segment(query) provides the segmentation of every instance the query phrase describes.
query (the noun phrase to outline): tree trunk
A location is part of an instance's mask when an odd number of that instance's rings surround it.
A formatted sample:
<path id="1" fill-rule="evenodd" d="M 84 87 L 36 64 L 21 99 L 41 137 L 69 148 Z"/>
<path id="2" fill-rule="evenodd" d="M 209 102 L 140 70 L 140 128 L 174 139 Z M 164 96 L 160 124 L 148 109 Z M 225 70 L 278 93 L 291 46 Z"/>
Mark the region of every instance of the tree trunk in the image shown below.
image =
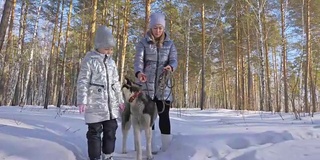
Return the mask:
<path id="1" fill-rule="evenodd" d="M 14 106 L 20 106 L 19 104 L 19 100 L 21 91 L 22 77 L 24 73 L 23 70 L 20 69 L 20 71 L 18 75 L 18 78 L 14 93 L 14 94 L 11 105 Z"/>
<path id="2" fill-rule="evenodd" d="M 272 99 L 271 96 L 270 78 L 269 58 L 268 47 L 268 36 L 266 24 L 267 22 L 266 23 L 265 7 L 263 7 L 262 10 L 262 21 L 263 27 L 264 45 L 265 63 L 266 73 L 265 71 L 266 77 L 266 83 L 267 91 L 265 95 L 266 95 L 266 109 L 267 111 L 271 111 L 273 110 L 271 104 Z"/>
<path id="3" fill-rule="evenodd" d="M 306 37 L 306 45 L 307 59 L 307 63 L 306 67 L 308 68 L 308 72 L 305 73 L 309 73 L 310 94 L 311 95 L 312 115 L 313 117 L 313 114 L 316 110 L 316 97 L 314 81 L 313 73 L 313 66 L 312 62 L 313 62 L 312 58 L 311 43 L 311 33 L 310 26 L 311 28 L 310 19 L 311 21 L 310 12 L 310 1 L 312 0 L 306 0 Z M 310 106 L 309 108 L 309 114 L 310 112 Z"/>
<path id="4" fill-rule="evenodd" d="M 124 76 L 125 64 L 126 54 L 127 46 L 128 34 L 129 22 L 129 18 L 128 18 L 130 14 L 131 7 L 130 2 L 131 4 L 131 0 L 126 0 L 124 14 L 124 23 L 122 37 L 122 43 L 121 60 L 121 64 L 120 79 L 120 83 L 122 84 Z"/>
<path id="5" fill-rule="evenodd" d="M 236 110 L 240 110 L 241 108 L 241 107 L 239 103 L 239 72 L 239 41 L 239 22 L 238 17 L 239 19 L 238 6 L 238 0 L 236 3 L 236 8 L 235 6 L 236 11 L 235 22 L 235 27 L 236 47 L 235 45 L 236 53 L 236 60 L 235 81 L 235 99 L 235 104 L 234 109 Z"/>
<path id="6" fill-rule="evenodd" d="M 109 26 L 110 22 L 109 23 L 109 19 L 110 21 L 108 13 L 108 9 L 112 7 L 109 7 L 108 4 L 108 0 L 103 0 L 103 4 L 102 17 L 102 24 L 107 25 L 105 26 Z"/>
<path id="7" fill-rule="evenodd" d="M 145 22 L 144 35 L 146 35 L 146 34 L 149 29 L 150 14 L 151 10 L 150 12 L 151 8 L 151 1 L 153 0 L 146 0 L 145 9 Z"/>
<path id="8" fill-rule="evenodd" d="M 74 79 L 76 79 L 77 75 L 75 72 L 76 72 L 75 62 L 74 60 L 75 56 L 74 52 L 71 52 L 71 67 L 69 73 L 70 71 L 69 78 L 70 90 L 68 103 L 66 104 L 73 105 L 73 98 L 75 94 L 74 90 L 75 86 Z M 65 52 L 68 53 L 68 41 L 70 28 L 71 16 L 72 16 L 73 0 L 70 0 L 68 18 L 66 34 Z M 66 83 L 66 82 L 64 82 L 64 86 Z M 64 81 L 65 81 L 65 77 L 64 76 Z M 66 66 L 63 68 L 65 68 Z M 67 75 L 63 75 L 65 76 Z"/>
<path id="9" fill-rule="evenodd" d="M 171 37 L 175 37 L 172 35 L 172 33 L 173 19 L 172 21 L 173 17 L 171 10 L 169 10 L 169 17 L 170 15 L 169 20 L 169 34 Z M 170 8 L 172 5 L 172 0 L 170 0 Z"/>
<path id="10" fill-rule="evenodd" d="M 34 27 L 34 31 L 32 39 L 32 45 L 29 59 L 27 65 L 28 65 L 26 73 L 26 78 L 23 84 L 23 88 L 22 89 L 23 91 L 22 96 L 20 102 L 20 104 L 25 105 L 27 100 L 26 97 L 27 99 L 28 94 L 30 94 L 31 92 L 28 93 L 27 90 L 31 76 L 30 74 L 32 69 L 34 58 L 33 59 L 34 55 L 35 45 L 37 43 L 36 41 L 37 39 L 38 25 L 40 13 L 43 0 L 40 0 L 39 7 L 38 7 L 36 19 Z"/>
<path id="11" fill-rule="evenodd" d="M 190 52 L 190 33 L 191 23 L 191 19 L 192 18 L 188 17 L 187 21 L 187 25 L 186 29 L 187 27 L 186 42 L 186 56 L 185 67 L 184 82 L 185 80 L 184 87 L 184 105 L 185 107 L 189 107 L 189 80 L 188 82 L 189 78 L 189 62 L 190 56 L 189 58 Z M 192 10 L 189 10 L 189 14 L 191 11 Z"/>
<path id="12" fill-rule="evenodd" d="M 31 68 L 30 77 L 31 79 L 28 87 L 26 87 L 30 89 L 30 94 L 28 94 L 26 100 L 27 98 L 26 104 L 35 105 L 35 96 L 37 91 L 36 88 L 37 88 L 36 85 L 36 78 L 38 77 L 33 74 L 38 72 L 35 71 L 35 69 L 36 65 L 35 65 Z"/>
<path id="13" fill-rule="evenodd" d="M 6 92 L 7 96 L 6 97 L 6 105 L 11 105 L 16 92 L 16 88 L 18 84 L 18 79 L 20 74 L 21 62 L 22 58 L 21 57 L 23 50 L 24 36 L 26 26 L 25 23 L 27 15 L 28 7 L 28 1 L 23 0 L 22 2 L 20 15 L 20 19 L 19 23 L 20 25 L 19 30 L 18 49 L 17 54 L 14 61 L 13 71 L 10 74 L 10 78 L 8 82 L 8 92 Z M 19 95 L 18 93 L 15 95 Z"/>
<path id="14" fill-rule="evenodd" d="M 116 52 L 117 50 L 118 54 L 116 54 L 116 58 L 115 58 L 117 69 L 118 67 L 118 72 L 120 72 L 120 58 L 121 60 L 120 54 L 121 36 L 120 32 L 122 24 L 121 26 L 120 22 L 121 22 L 120 14 L 122 11 L 121 5 L 119 5 L 117 6 L 118 12 L 117 10 L 118 14 L 117 21 L 117 26 L 116 30 L 117 32 L 117 36 L 116 34 L 117 39 L 116 42 L 117 40 Z"/>
<path id="15" fill-rule="evenodd" d="M 303 97 L 304 99 L 302 92 L 303 94 L 303 71 L 304 73 L 303 66 L 304 62 L 302 60 L 303 58 L 302 57 L 304 56 L 302 53 L 300 58 L 301 60 L 299 64 L 299 68 L 296 80 L 299 85 L 297 91 L 298 89 L 298 103 L 297 101 L 299 108 L 300 112 L 302 112 L 304 108 L 303 108 L 304 106 L 302 105 Z"/>
<path id="16" fill-rule="evenodd" d="M 296 109 L 295 100 L 297 96 L 296 92 L 298 92 L 298 88 L 297 90 L 299 80 L 298 76 L 297 77 L 294 83 L 291 88 L 292 88 L 291 91 L 291 103 L 293 111 L 293 112 L 295 115 L 295 119 L 300 119 L 298 111 Z M 299 72 L 301 71 L 298 71 L 298 74 L 297 75 L 301 74 Z M 289 100 L 289 95 L 288 98 Z"/>
<path id="17" fill-rule="evenodd" d="M 72 93 L 72 104 L 77 105 L 76 98 L 76 89 L 78 73 L 80 69 L 81 61 L 84 55 L 85 53 L 86 55 L 86 42 L 84 41 L 78 41 L 77 45 L 80 46 L 79 49 L 76 59 L 80 61 L 76 61 L 73 68 L 73 76 L 72 80 L 71 80 L 73 84 Z M 81 39 L 85 39 L 86 35 L 87 35 L 86 32 L 85 26 L 84 28 L 86 22 L 82 22 L 81 29 L 80 33 L 81 31 L 80 37 Z M 82 20 L 85 16 L 85 13 L 83 12 L 82 11 L 81 18 Z M 112 25 L 112 32 L 114 32 L 114 25 Z M 83 6 L 83 8 L 86 8 L 86 6 Z M 85 3 L 84 3 L 85 5 L 87 4 Z M 115 7 L 115 4 L 114 5 Z"/>
<path id="18" fill-rule="evenodd" d="M 243 53 L 241 49 L 243 48 L 239 47 L 239 69 L 238 78 L 239 83 L 238 90 L 239 98 L 238 96 L 239 108 L 241 110 L 245 110 L 245 101 L 244 83 L 244 57 Z M 239 39 L 238 45 L 241 46 L 243 45 L 243 40 L 244 39 L 240 38 Z M 239 30 L 239 37 L 242 37 L 243 33 L 243 30 Z"/>
<path id="19" fill-rule="evenodd" d="M 199 102 L 199 96 L 198 98 L 199 93 L 198 95 L 200 82 L 201 79 L 202 69 L 200 69 L 197 79 L 196 85 L 194 93 L 194 98 L 195 96 L 194 100 L 195 98 L 194 103 L 194 107 L 196 108 L 200 107 L 198 106 L 199 104 L 198 100 Z"/>
<path id="20" fill-rule="evenodd" d="M 302 32 L 302 35 L 303 39 L 300 45 L 301 45 L 301 49 L 303 52 L 302 56 L 301 55 L 300 72 L 299 79 L 300 77 L 299 85 L 299 89 L 301 90 L 298 101 L 300 107 L 301 113 L 303 110 L 304 115 L 306 114 L 307 106 L 302 104 L 305 103 L 307 104 L 305 100 L 305 78 L 306 78 L 304 74 L 306 68 L 305 65 L 305 61 L 302 57 L 304 57 L 305 53 L 305 18 L 305 0 L 302 0 L 301 11 Z M 301 91 L 304 90 L 304 92 Z"/>
<path id="21" fill-rule="evenodd" d="M 202 73 L 201 71 L 202 75 L 202 83 L 201 94 L 201 98 L 200 107 L 202 111 L 204 109 L 205 93 L 205 6 L 203 2 L 201 10 L 202 24 Z"/>
<path id="22" fill-rule="evenodd" d="M 312 102 L 313 109 L 312 112 L 312 118 L 315 112 L 317 112 L 317 108 L 316 97 L 317 96 L 316 93 L 316 86 L 318 85 L 314 84 L 317 82 L 317 74 L 313 75 L 315 76 L 312 75 L 311 82 Z M 313 68 L 313 66 L 311 63 L 311 68 Z"/>
<path id="23" fill-rule="evenodd" d="M 222 79 L 222 91 L 223 93 L 222 98 L 222 102 L 223 108 L 228 109 L 227 99 L 226 78 L 225 61 L 225 53 L 224 40 L 223 36 L 224 34 L 223 29 L 223 25 L 221 22 L 220 27 L 220 40 L 221 46 L 220 51 L 221 57 L 222 76 L 223 74 Z"/>
<path id="24" fill-rule="evenodd" d="M 287 113 L 289 112 L 288 95 L 288 90 L 287 73 L 287 44 L 285 32 L 286 28 L 286 23 L 285 10 L 285 6 L 287 2 L 286 0 L 281 0 L 281 30 L 282 42 L 282 46 L 283 70 L 283 76 L 284 94 L 284 104 L 285 112 Z"/>
<path id="25" fill-rule="evenodd" d="M 67 28 L 65 37 L 65 43 L 63 52 L 62 69 L 60 73 L 59 88 L 58 100 L 57 107 L 61 108 L 61 104 L 65 103 L 65 91 L 66 89 L 65 84 L 65 80 L 66 74 L 65 76 L 66 64 L 65 66 L 66 60 L 66 53 L 68 53 L 68 41 L 70 25 L 71 18 L 72 6 L 72 0 L 70 0 L 69 9 L 67 24 Z M 73 68 L 73 52 L 72 54 L 72 59 L 71 72 Z M 62 23 L 63 14 L 62 13 L 61 18 L 60 23 Z M 72 78 L 73 77 L 70 77 L 70 81 Z M 69 89 L 72 90 L 72 89 L 73 88 Z M 72 75 L 71 73 L 70 75 Z M 73 87 L 72 85 L 71 87 Z"/>
<path id="26" fill-rule="evenodd" d="M 116 18 L 115 20 L 116 15 L 115 17 L 116 14 L 116 11 L 117 7 L 116 3 L 113 3 L 112 8 L 112 24 L 115 24 L 116 22 Z M 115 27 L 117 26 L 113 25 L 112 26 L 112 34 L 115 35 Z"/>
<path id="27" fill-rule="evenodd" d="M 91 3 L 92 8 L 91 11 L 92 16 L 89 23 L 88 32 L 86 47 L 86 52 L 91 50 L 93 46 L 93 40 L 95 32 L 96 26 L 97 15 L 96 17 L 97 9 L 97 4 L 98 0 L 92 0 Z"/>
<path id="28" fill-rule="evenodd" d="M 0 53 L 1 55 L 2 48 L 8 25 L 10 14 L 11 11 L 13 6 L 13 1 L 11 0 L 6 0 L 4 5 L 4 9 L 2 15 L 0 25 Z M 0 68 L 2 68 L 1 66 Z"/>
<path id="29" fill-rule="evenodd" d="M 6 100 L 6 96 L 5 96 L 8 91 L 9 75 L 9 69 L 12 64 L 12 63 L 9 62 L 9 60 L 12 60 L 14 51 L 13 50 L 12 41 L 13 37 L 12 34 L 14 21 L 15 13 L 16 0 L 13 0 L 12 3 L 13 3 L 12 5 L 11 12 L 10 21 L 7 39 L 6 50 L 5 54 L 4 55 L 4 59 L 3 63 L 1 58 L 0 61 L 3 64 L 2 68 L 0 64 L 0 90 L 3 90 L 4 92 L 0 94 L 0 105 L 5 104 Z M 1 55 L 1 50 L 0 53 Z"/>
<path id="30" fill-rule="evenodd" d="M 274 75 L 274 80 L 275 96 L 275 107 L 276 107 L 275 111 L 278 112 L 280 107 L 279 102 L 279 86 L 278 71 L 278 66 L 277 57 L 276 53 L 277 55 L 276 49 L 274 46 L 272 49 L 273 57 L 273 61 L 274 67 L 273 65 Z"/>
<path id="31" fill-rule="evenodd" d="M 13 38 L 12 33 L 14 25 L 15 13 L 16 4 L 16 0 L 11 0 L 14 2 L 12 2 L 13 4 L 11 10 L 10 22 L 9 27 L 7 39 L 8 40 L 7 42 L 6 49 L 8 52 L 10 46 L 11 50 L 13 47 L 11 46 L 12 44 Z M 9 54 L 8 57 L 10 57 Z M 5 56 L 7 55 L 6 53 Z M 6 62 L 6 57 L 5 60 Z"/>
<path id="32" fill-rule="evenodd" d="M 261 89 L 260 94 L 260 110 L 263 111 L 265 106 L 265 74 L 264 76 L 265 71 L 264 70 L 265 66 L 264 53 L 265 51 L 264 46 L 264 42 L 265 38 L 263 32 L 263 23 L 262 21 L 264 4 L 266 3 L 262 2 L 264 0 L 259 0 L 257 1 L 258 5 L 258 26 L 259 48 L 258 47 L 259 51 L 260 55 L 259 54 L 260 62 L 260 85 Z"/>
<path id="33" fill-rule="evenodd" d="M 248 72 L 247 76 L 248 76 L 247 92 L 248 98 L 247 97 L 248 104 L 248 108 L 252 110 L 254 105 L 253 92 L 253 82 L 251 68 L 251 48 L 250 27 L 250 21 L 248 18 L 246 21 L 247 37 L 246 36 L 247 42 L 247 62 Z M 248 5 L 246 5 L 246 8 L 247 12 L 249 12 L 248 7 Z M 250 13 L 246 13 L 248 14 Z"/>
<path id="34" fill-rule="evenodd" d="M 57 49 L 56 60 L 54 82 L 54 87 L 53 100 L 53 104 L 57 104 L 59 102 L 57 102 L 59 98 L 58 91 L 59 93 L 59 86 L 62 84 L 59 84 L 60 75 L 59 74 L 60 59 L 61 52 L 64 52 L 61 49 L 62 30 L 63 19 L 64 11 L 64 6 L 65 0 L 62 0 L 62 6 L 60 18 L 60 23 L 58 37 Z M 64 58 L 63 56 L 62 59 Z"/>
<path id="35" fill-rule="evenodd" d="M 48 60 L 44 55 L 43 53 L 46 51 L 47 51 L 49 44 L 48 46 L 48 42 L 46 42 L 43 47 L 39 47 L 39 54 L 41 55 L 37 61 L 38 61 L 38 74 L 37 78 L 38 84 L 38 90 L 36 98 L 36 104 L 39 105 L 44 105 L 46 90 L 46 84 L 48 76 L 47 71 L 48 73 Z M 46 33 L 49 34 L 51 33 Z"/>
<path id="36" fill-rule="evenodd" d="M 276 66 L 280 66 L 280 68 L 277 81 L 278 81 L 278 88 L 279 94 L 278 92 L 279 99 L 278 97 L 279 105 L 279 109 L 278 107 L 276 112 L 281 112 L 283 109 L 282 105 L 283 107 L 282 96 L 283 98 L 282 92 L 283 88 L 282 90 L 282 83 L 280 83 L 282 79 L 283 67 L 282 69 L 283 65 L 283 58 L 280 58 L 280 64 Z M 279 53 L 279 57 L 281 57 L 281 53 Z"/>
<path id="37" fill-rule="evenodd" d="M 310 21 L 310 0 L 306 0 L 304 5 L 305 9 L 305 15 L 304 13 L 306 20 L 305 28 L 306 40 L 306 61 L 305 68 L 304 83 L 305 91 L 304 89 L 305 94 L 304 92 L 305 111 L 310 115 L 310 108 L 308 102 L 308 81 L 310 77 L 307 76 L 311 75 L 310 72 L 311 48 L 310 43 L 311 45 L 310 36 L 310 27 L 309 29 Z"/>
<path id="38" fill-rule="evenodd" d="M 26 67 L 27 63 L 26 61 L 22 61 L 22 63 L 20 65 L 20 78 L 17 85 L 19 86 L 17 90 L 15 90 L 19 92 L 17 93 L 15 93 L 15 104 L 19 104 L 21 106 L 23 106 L 23 104 L 20 104 L 21 100 L 22 95 L 24 92 L 23 83 L 21 82 L 24 82 L 27 76 L 26 75 Z M 27 16 L 29 9 L 29 0 L 27 0 L 26 3 L 26 14 L 24 14 L 23 19 L 23 24 L 24 28 L 22 34 L 25 38 L 26 33 L 27 23 Z M 25 47 L 25 40 L 23 37 L 22 41 L 21 50 L 21 59 L 23 56 L 23 60 L 26 52 Z"/>
<path id="39" fill-rule="evenodd" d="M 212 71 L 210 75 L 210 80 L 208 92 L 209 94 L 206 95 L 206 101 L 205 99 L 207 108 L 215 108 L 214 104 L 211 102 L 211 100 L 212 94 L 210 94 L 214 92 L 212 92 L 213 86 L 214 82 L 213 84 L 213 79 L 214 77 Z"/>
<path id="40" fill-rule="evenodd" d="M 45 99 L 44 108 L 47 109 L 50 102 L 50 95 L 51 95 L 54 88 L 53 84 L 54 80 L 54 71 L 52 71 L 52 68 L 55 68 L 53 64 L 54 62 L 54 55 L 56 39 L 56 32 L 58 25 L 59 20 L 60 6 L 61 1 L 59 0 L 58 0 L 56 8 L 57 8 L 57 12 L 55 16 L 55 23 L 53 32 L 53 36 L 51 44 L 51 50 L 49 58 L 50 60 L 47 74 L 46 87 Z"/>

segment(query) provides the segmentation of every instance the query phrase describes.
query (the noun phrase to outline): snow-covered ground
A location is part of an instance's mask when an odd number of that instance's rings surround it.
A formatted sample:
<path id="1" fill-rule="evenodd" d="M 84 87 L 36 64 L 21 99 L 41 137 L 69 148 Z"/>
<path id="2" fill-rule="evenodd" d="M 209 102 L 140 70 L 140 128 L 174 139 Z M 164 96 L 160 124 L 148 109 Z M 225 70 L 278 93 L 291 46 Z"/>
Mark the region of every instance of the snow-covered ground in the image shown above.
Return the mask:
<path id="1" fill-rule="evenodd" d="M 243 112 L 227 110 L 208 110 L 190 109 L 186 110 L 172 109 L 171 114 L 172 130 L 174 137 L 171 145 L 167 152 L 159 153 L 155 156 L 155 160 L 281 160 L 285 159 L 296 160 L 319 160 L 320 154 L 320 114 L 315 114 L 315 117 L 302 117 L 302 120 L 294 120 L 293 114 L 286 114 L 282 115 L 284 120 L 277 114 L 257 112 Z M 87 128 L 84 122 L 83 115 L 79 114 L 76 107 L 63 107 L 60 111 L 52 106 L 47 110 L 34 106 L 27 106 L 23 108 L 17 107 L 6 107 L 2 106 L 0 109 L 0 160 L 83 160 L 87 159 L 86 132 Z M 128 142 L 128 155 L 121 155 L 121 131 L 120 126 L 117 132 L 116 153 L 116 157 L 123 157 L 117 159 L 127 159 L 134 156 L 133 145 L 133 135 L 131 130 Z M 158 129 L 157 132 L 156 140 L 160 146 L 160 134 Z M 143 146 L 145 146 L 143 134 Z"/>

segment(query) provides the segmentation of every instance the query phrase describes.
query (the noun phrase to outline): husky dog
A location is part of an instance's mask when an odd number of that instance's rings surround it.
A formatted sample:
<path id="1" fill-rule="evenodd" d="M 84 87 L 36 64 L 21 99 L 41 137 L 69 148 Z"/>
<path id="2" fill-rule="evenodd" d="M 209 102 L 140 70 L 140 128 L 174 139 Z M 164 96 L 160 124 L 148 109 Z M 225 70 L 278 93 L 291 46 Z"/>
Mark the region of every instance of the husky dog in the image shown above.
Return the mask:
<path id="1" fill-rule="evenodd" d="M 125 103 L 125 110 L 121 113 L 122 125 L 122 132 L 123 136 L 122 147 L 122 152 L 126 154 L 126 144 L 128 133 L 130 129 L 131 123 L 134 131 L 134 139 L 135 149 L 137 153 L 135 158 L 138 160 L 142 160 L 141 137 L 141 131 L 143 130 L 145 131 L 146 141 L 147 159 L 149 160 L 153 159 L 151 148 L 152 138 L 152 126 L 157 117 L 157 111 L 156 104 L 152 101 L 151 97 L 143 92 L 140 85 L 132 81 L 126 77 L 122 86 L 122 91 Z"/>

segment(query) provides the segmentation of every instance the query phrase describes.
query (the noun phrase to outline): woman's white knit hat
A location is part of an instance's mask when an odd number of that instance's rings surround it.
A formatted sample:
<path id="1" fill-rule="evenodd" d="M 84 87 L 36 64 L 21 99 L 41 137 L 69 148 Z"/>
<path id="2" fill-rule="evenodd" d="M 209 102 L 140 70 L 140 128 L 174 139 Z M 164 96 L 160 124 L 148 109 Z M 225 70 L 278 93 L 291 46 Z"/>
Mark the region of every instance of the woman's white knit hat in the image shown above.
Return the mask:
<path id="1" fill-rule="evenodd" d="M 150 20 L 149 27 L 152 28 L 159 24 L 163 26 L 165 29 L 165 15 L 161 13 L 157 12 L 156 13 L 152 13 L 150 17 Z"/>

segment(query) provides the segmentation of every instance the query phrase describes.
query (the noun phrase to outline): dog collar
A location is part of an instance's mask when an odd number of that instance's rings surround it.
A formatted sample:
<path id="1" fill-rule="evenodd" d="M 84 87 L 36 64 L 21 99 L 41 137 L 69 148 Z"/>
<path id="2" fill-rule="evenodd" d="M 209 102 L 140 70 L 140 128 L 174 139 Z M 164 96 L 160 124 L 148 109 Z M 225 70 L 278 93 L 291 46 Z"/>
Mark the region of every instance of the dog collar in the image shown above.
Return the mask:
<path id="1" fill-rule="evenodd" d="M 130 103 L 137 97 L 141 94 L 143 93 L 140 91 L 137 92 L 135 92 L 133 96 L 130 97 L 129 101 Z"/>

